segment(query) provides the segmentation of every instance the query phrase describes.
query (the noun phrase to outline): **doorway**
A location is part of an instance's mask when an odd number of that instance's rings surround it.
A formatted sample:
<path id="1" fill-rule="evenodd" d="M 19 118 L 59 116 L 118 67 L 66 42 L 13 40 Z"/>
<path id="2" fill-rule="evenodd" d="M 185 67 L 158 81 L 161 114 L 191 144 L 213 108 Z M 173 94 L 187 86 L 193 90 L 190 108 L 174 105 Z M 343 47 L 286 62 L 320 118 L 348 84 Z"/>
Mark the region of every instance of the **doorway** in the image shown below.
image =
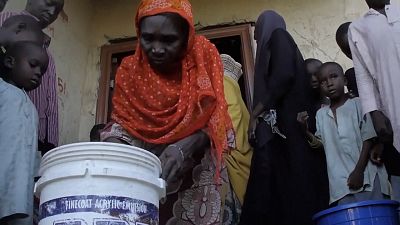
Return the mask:
<path id="1" fill-rule="evenodd" d="M 252 99 L 254 79 L 254 63 L 253 44 L 251 32 L 252 32 L 251 24 L 240 24 L 242 25 L 237 25 L 203 30 L 196 33 L 203 35 L 216 45 L 217 48 L 221 54 L 228 54 L 238 62 L 242 64 L 243 74 L 239 81 L 239 85 L 241 89 L 242 96 L 249 110 L 252 103 Z M 136 39 L 126 41 L 103 46 L 101 50 L 101 75 L 99 82 L 98 98 L 96 116 L 96 124 L 109 122 L 112 108 L 112 97 L 116 72 L 123 58 L 134 53 L 137 42 Z"/>

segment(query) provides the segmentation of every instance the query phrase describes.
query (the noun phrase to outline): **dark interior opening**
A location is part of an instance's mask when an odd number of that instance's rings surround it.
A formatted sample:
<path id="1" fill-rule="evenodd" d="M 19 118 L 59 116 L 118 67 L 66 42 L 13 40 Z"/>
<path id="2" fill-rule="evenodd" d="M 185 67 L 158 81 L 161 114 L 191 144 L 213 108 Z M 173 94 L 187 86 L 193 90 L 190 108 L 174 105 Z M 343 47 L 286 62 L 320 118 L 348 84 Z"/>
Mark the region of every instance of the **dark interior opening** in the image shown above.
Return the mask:
<path id="1" fill-rule="evenodd" d="M 241 38 L 238 34 L 237 36 L 232 36 L 220 38 L 215 38 L 210 40 L 217 48 L 220 54 L 225 54 L 229 55 L 236 61 L 242 65 L 243 65 L 242 52 L 242 47 Z M 242 75 L 238 82 L 241 90 L 241 95 L 243 99 L 244 100 L 246 99 L 245 84 L 244 76 Z M 247 107 L 247 101 L 244 101 L 245 102 L 245 103 Z M 243 67 L 242 70 L 244 70 Z"/>

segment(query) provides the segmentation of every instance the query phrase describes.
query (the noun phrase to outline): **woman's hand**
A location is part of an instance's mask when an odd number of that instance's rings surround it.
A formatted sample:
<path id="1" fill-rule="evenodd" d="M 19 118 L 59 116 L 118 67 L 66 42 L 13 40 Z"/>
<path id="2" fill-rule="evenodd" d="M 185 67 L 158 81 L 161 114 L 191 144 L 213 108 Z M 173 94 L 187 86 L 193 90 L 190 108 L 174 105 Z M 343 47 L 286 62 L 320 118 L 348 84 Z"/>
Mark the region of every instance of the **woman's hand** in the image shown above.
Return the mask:
<path id="1" fill-rule="evenodd" d="M 183 168 L 185 160 L 190 158 L 197 151 L 203 149 L 208 146 L 210 142 L 208 136 L 203 131 L 199 131 L 175 143 L 168 146 L 162 153 L 159 158 L 161 162 L 162 166 L 162 178 L 168 183 L 174 182 L 180 178 L 181 173 L 184 168 Z"/>
<path id="2" fill-rule="evenodd" d="M 185 159 L 183 149 L 179 145 L 173 144 L 174 145 L 169 145 L 163 152 L 159 158 L 161 162 L 162 168 L 162 174 L 161 178 L 165 180 L 168 184 L 169 183 L 177 179 L 180 171 L 182 170 L 183 163 Z"/>
<path id="3" fill-rule="evenodd" d="M 106 139 L 105 138 L 104 142 L 114 143 L 121 144 L 127 144 L 127 143 L 119 139 L 114 137 L 111 137 Z"/>
<path id="4" fill-rule="evenodd" d="M 256 129 L 258 124 L 258 118 L 251 115 L 249 123 L 248 135 L 248 139 L 251 146 L 255 147 L 257 143 L 256 133 Z"/>
<path id="5" fill-rule="evenodd" d="M 259 120 L 258 122 L 258 117 L 265 111 L 263 103 L 259 102 L 260 103 L 257 103 L 250 115 L 249 127 L 248 132 L 248 138 L 249 142 L 252 147 L 256 147 L 257 143 L 256 130 Z"/>

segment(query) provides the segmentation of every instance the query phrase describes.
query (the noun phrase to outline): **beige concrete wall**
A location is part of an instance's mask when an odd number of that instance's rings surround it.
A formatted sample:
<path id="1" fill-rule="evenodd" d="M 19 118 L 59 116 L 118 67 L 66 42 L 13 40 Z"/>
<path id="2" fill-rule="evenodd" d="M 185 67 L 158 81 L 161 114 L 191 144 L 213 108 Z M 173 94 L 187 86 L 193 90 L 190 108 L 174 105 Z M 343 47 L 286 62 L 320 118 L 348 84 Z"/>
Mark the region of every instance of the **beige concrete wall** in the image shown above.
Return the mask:
<path id="1" fill-rule="evenodd" d="M 100 47 L 108 42 L 108 40 L 118 38 L 135 36 L 134 19 L 138 0 L 65 0 L 65 10 L 68 16 L 68 21 L 60 19 L 48 30 L 53 36 L 51 49 L 55 56 L 58 74 L 60 79 L 59 98 L 61 138 L 62 143 L 67 143 L 88 140 L 90 130 L 95 120 L 95 116 L 98 82 L 100 74 L 99 64 L 100 58 Z M 241 0 L 191 0 L 194 8 L 195 22 L 204 26 L 233 22 L 255 21 L 260 12 L 266 9 L 273 9 L 279 12 L 286 20 L 289 31 L 294 37 L 305 57 L 314 57 L 326 61 L 336 61 L 342 64 L 347 68 L 351 66 L 351 62 L 344 57 L 336 46 L 334 36 L 336 29 L 341 23 L 355 19 L 367 10 L 364 0 Z M 22 9 L 25 4 L 25 0 L 10 0 L 7 9 Z M 392 0 L 391 1 L 399 4 L 400 0 Z"/>
<path id="2" fill-rule="evenodd" d="M 233 21 L 238 22 L 255 21 L 258 15 L 265 9 L 273 9 L 279 12 L 286 20 L 289 31 L 294 37 L 301 49 L 305 57 L 316 57 L 325 61 L 330 60 L 336 60 L 346 66 L 350 65 L 348 61 L 342 57 L 338 50 L 334 39 L 334 35 L 337 27 L 343 22 L 352 20 L 358 17 L 367 10 L 364 0 L 337 0 L 333 1 L 321 0 L 253 0 L 249 1 L 239 0 L 192 0 L 195 18 L 196 23 L 205 26 L 231 22 Z M 127 37 L 135 35 L 135 29 L 133 23 L 134 18 L 138 1 L 126 0 L 116 0 L 112 1 L 104 0 L 98 0 L 95 13 L 96 30 L 93 32 L 94 40 L 99 45 L 103 44 L 109 39 Z M 399 0 L 391 0 L 394 2 L 399 2 Z"/>
<path id="3" fill-rule="evenodd" d="M 337 61 L 348 68 L 352 63 L 344 57 L 336 46 L 334 35 L 337 28 L 343 22 L 352 20 L 360 16 L 363 12 L 367 10 L 364 0 L 336 0 L 332 1 L 322 0 L 219 0 L 191 0 L 195 18 L 195 22 L 202 26 L 206 26 L 224 23 L 228 23 L 233 21 L 238 22 L 255 21 L 258 15 L 265 9 L 273 9 L 279 12 L 286 20 L 289 32 L 292 34 L 306 58 L 311 57 L 319 58 L 324 61 Z M 94 113 L 97 85 L 97 81 L 99 74 L 98 57 L 100 50 L 98 47 L 106 43 L 110 39 L 130 37 L 135 35 L 134 18 L 139 0 L 97 0 L 94 15 L 91 34 L 91 43 L 93 44 L 91 53 L 92 65 L 88 65 L 88 72 L 85 85 L 86 97 L 81 117 L 80 139 L 85 140 L 92 124 L 94 123 Z"/>

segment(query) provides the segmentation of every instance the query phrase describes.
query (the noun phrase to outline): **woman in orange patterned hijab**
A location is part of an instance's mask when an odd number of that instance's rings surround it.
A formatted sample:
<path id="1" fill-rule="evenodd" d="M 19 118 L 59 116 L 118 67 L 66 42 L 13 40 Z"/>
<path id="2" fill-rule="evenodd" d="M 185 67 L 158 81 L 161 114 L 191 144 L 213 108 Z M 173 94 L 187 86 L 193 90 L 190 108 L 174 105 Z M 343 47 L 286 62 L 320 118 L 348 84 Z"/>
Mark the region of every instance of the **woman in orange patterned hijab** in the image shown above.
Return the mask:
<path id="1" fill-rule="evenodd" d="M 238 198 L 225 196 L 230 191 L 225 191 L 224 196 L 219 196 L 222 190 L 227 190 L 229 183 L 223 161 L 222 155 L 234 146 L 234 135 L 224 96 L 223 79 L 223 68 L 218 51 L 205 37 L 195 35 L 191 4 L 186 0 L 144 0 L 140 3 L 136 18 L 136 25 L 139 42 L 135 54 L 124 59 L 117 72 L 115 89 L 113 100 L 112 123 L 102 132 L 102 139 L 106 141 L 131 144 L 148 150 L 159 156 L 162 163 L 163 171 L 162 177 L 167 181 L 168 192 L 176 192 L 180 186 L 179 180 L 192 162 L 191 158 L 194 153 L 208 149 L 200 165 L 201 175 L 193 178 L 194 183 L 191 189 L 187 190 L 185 196 L 191 193 L 192 199 L 179 199 L 174 210 L 175 217 L 167 224 L 173 224 L 178 220 L 184 220 L 190 224 L 206 224 L 210 222 L 216 223 L 220 220 L 225 204 L 215 204 L 216 199 L 235 202 Z M 183 202 L 189 203 L 193 201 L 201 202 L 206 198 L 215 202 L 209 202 L 208 215 L 201 215 L 200 211 L 192 210 L 186 211 Z"/>

